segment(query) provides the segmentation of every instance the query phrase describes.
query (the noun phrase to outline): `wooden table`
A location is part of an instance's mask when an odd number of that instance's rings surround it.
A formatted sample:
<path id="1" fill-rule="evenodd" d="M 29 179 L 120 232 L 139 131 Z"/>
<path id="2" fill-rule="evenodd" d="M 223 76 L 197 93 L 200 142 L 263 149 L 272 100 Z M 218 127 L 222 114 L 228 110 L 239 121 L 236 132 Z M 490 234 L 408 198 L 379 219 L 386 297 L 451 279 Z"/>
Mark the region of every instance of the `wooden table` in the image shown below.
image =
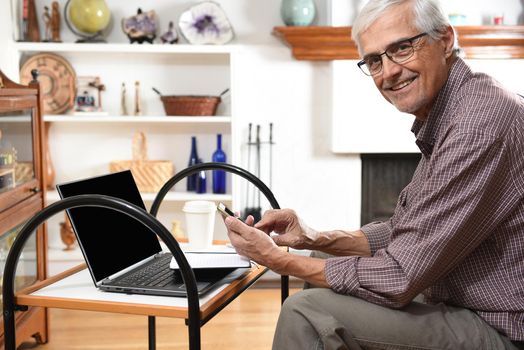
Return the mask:
<path id="1" fill-rule="evenodd" d="M 104 292 L 95 287 L 85 263 L 38 283 L 21 291 L 16 293 L 16 304 L 20 305 L 105 312 L 139 315 L 149 316 L 149 349 L 153 350 L 156 346 L 155 338 L 154 317 L 159 316 L 163 317 L 184 318 L 188 322 L 188 306 L 187 299 L 179 297 L 157 296 Z M 251 266 L 253 267 L 231 282 L 216 287 L 198 299 L 200 303 L 200 327 L 216 315 L 226 306 L 260 278 L 269 269 L 261 266 Z"/>

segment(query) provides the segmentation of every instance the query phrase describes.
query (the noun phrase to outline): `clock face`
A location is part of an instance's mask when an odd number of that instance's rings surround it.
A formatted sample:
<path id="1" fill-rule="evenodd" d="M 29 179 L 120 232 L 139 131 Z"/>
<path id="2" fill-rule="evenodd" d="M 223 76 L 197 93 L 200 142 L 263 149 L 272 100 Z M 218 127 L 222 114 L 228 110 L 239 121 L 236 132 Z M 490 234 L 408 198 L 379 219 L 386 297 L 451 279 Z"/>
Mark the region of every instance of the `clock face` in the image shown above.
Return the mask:
<path id="1" fill-rule="evenodd" d="M 47 53 L 37 54 L 29 58 L 23 65 L 20 72 L 21 78 L 21 83 L 26 85 L 32 80 L 31 71 L 36 68 L 39 73 L 38 80 L 40 84 L 44 114 L 59 114 L 63 113 L 74 106 L 75 88 L 76 75 L 72 67 L 66 59 L 58 55 Z"/>

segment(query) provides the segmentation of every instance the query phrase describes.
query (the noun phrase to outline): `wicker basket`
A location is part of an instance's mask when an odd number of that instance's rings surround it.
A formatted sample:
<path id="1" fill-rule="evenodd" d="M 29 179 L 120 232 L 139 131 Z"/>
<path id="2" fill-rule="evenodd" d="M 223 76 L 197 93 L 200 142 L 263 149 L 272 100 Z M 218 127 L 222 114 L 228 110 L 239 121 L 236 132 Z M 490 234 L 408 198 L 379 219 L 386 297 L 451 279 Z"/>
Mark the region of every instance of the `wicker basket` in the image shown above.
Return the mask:
<path id="1" fill-rule="evenodd" d="M 141 192 L 158 192 L 165 183 L 168 180 L 174 175 L 174 168 L 171 161 L 159 160 L 147 160 L 147 147 L 145 135 L 141 132 L 137 132 L 133 138 L 133 160 L 128 160 L 112 161 L 109 166 L 110 172 L 116 172 L 130 169 L 138 187 Z"/>
<path id="2" fill-rule="evenodd" d="M 221 97 L 211 96 L 161 96 L 165 111 L 167 116 L 214 116 L 216 112 L 217 107 L 221 100 Z"/>

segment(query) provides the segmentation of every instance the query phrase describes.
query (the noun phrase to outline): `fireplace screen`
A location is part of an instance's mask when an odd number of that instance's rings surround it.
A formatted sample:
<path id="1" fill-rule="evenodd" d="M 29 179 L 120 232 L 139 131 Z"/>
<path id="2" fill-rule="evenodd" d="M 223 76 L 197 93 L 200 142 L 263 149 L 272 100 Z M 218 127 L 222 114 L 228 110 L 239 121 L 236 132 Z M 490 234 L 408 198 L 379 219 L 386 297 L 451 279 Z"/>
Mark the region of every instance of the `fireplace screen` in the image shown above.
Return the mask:
<path id="1" fill-rule="evenodd" d="M 361 226 L 373 221 L 385 221 L 391 217 L 395 208 L 398 196 L 403 188 L 409 183 L 420 159 L 420 154 L 409 153 L 389 154 L 361 154 L 362 168 Z"/>

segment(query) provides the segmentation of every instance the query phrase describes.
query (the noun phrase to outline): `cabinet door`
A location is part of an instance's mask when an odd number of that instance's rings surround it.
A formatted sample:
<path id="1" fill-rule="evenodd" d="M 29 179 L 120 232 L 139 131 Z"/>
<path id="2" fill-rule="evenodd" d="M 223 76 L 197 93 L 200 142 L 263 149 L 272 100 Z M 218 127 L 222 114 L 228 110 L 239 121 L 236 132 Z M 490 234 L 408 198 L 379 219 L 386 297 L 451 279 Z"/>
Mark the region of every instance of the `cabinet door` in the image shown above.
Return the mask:
<path id="1" fill-rule="evenodd" d="M 35 146 L 33 134 L 35 130 L 34 117 L 35 109 L 30 107 L 17 109 L 10 109 L 0 106 L 0 210 L 6 209 L 32 196 L 36 193 L 40 191 L 38 184 L 37 157 L 35 156 L 37 149 Z"/>
<path id="2" fill-rule="evenodd" d="M 3 273 L 7 257 L 14 241 L 22 228 L 27 221 L 39 211 L 42 206 L 42 198 L 36 196 L 0 213 L 0 287 L 3 279 Z M 33 284 L 36 281 L 45 277 L 40 265 L 44 263 L 45 259 L 43 246 L 44 238 L 43 226 L 39 226 L 37 234 L 33 233 L 25 245 L 21 255 L 18 261 L 15 283 L 15 291 Z"/>

